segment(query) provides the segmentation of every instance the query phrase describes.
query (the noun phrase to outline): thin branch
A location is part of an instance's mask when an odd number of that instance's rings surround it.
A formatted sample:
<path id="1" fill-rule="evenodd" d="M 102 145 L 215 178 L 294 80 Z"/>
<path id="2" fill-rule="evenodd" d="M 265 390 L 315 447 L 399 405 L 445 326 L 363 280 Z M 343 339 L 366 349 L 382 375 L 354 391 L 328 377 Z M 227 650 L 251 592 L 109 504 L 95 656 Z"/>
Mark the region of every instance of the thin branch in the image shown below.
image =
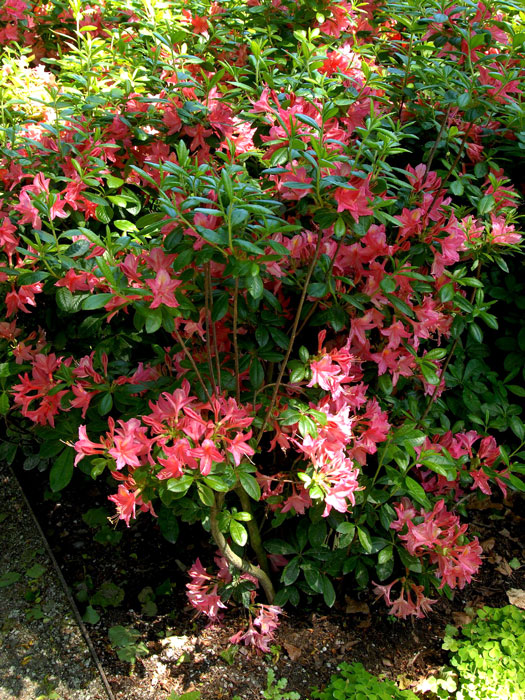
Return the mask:
<path id="1" fill-rule="evenodd" d="M 425 182 L 431 167 L 437 148 L 442 136 L 447 123 L 451 108 L 452 104 L 449 104 L 446 111 L 442 122 L 436 139 L 429 154 L 429 158 L 426 165 L 424 177 L 422 182 Z"/>
<path id="2" fill-rule="evenodd" d="M 457 347 L 460 337 L 458 334 L 451 348 L 441 369 L 439 377 L 439 381 L 435 386 L 434 390 L 428 402 L 424 412 L 418 422 L 416 427 L 420 427 L 428 415 L 437 397 L 437 394 L 443 378 Z M 471 304 L 473 303 L 476 291 L 476 288 L 473 288 L 470 295 L 469 302 Z M 478 265 L 476 276 L 479 280 L 481 273 L 481 265 Z"/>
<path id="3" fill-rule="evenodd" d="M 424 412 L 418 422 L 416 427 L 420 427 L 428 415 L 432 406 L 437 398 L 437 393 L 441 384 L 442 379 L 454 354 L 459 341 L 459 335 L 457 336 L 446 358 L 445 362 L 442 367 L 439 377 L 439 382 L 435 385 L 434 390 L 428 402 Z"/>
<path id="4" fill-rule="evenodd" d="M 221 392 L 221 372 L 217 341 L 216 326 L 212 319 L 210 318 L 212 330 L 212 338 L 215 360 L 216 368 L 217 386 L 220 394 Z M 209 300 L 210 308 L 210 315 L 211 315 L 213 307 L 212 282 L 211 277 L 211 270 L 209 262 L 207 266 Z"/>
<path id="5" fill-rule="evenodd" d="M 239 405 L 240 402 L 240 382 L 239 359 L 239 353 L 237 333 L 238 331 L 238 306 L 239 284 L 238 278 L 236 278 L 235 285 L 233 307 L 233 334 L 234 356 L 236 387 L 236 400 Z"/>
<path id="6" fill-rule="evenodd" d="M 401 119 L 405 99 L 405 95 L 404 95 L 406 87 L 407 87 L 411 61 L 414 38 L 414 34 L 411 32 L 409 45 L 407 55 L 407 62 L 405 72 L 401 89 L 401 98 L 398 113 L 398 119 Z"/>
<path id="7" fill-rule="evenodd" d="M 205 315 L 206 337 L 206 348 L 208 368 L 214 395 L 217 395 L 217 389 L 213 367 L 211 347 L 211 335 L 210 331 L 211 321 L 211 316 L 210 301 L 211 291 L 209 285 L 209 262 L 205 264 L 204 288 L 205 296 Z"/>
<path id="8" fill-rule="evenodd" d="M 463 153 L 464 147 L 472 126 L 473 126 L 473 123 L 470 123 L 467 128 L 464 134 L 461 142 L 459 148 L 458 152 L 449 170 L 446 175 L 443 179 L 439 187 L 436 191 L 433 199 L 430 206 L 427 211 L 427 216 L 429 216 L 440 194 L 443 190 L 444 186 L 447 182 L 459 161 Z"/>
<path id="9" fill-rule="evenodd" d="M 308 312 L 303 321 L 297 332 L 297 335 L 300 335 L 307 323 L 315 312 L 319 306 L 320 300 L 316 300 Z M 339 240 L 333 255 L 331 259 L 329 267 L 327 273 L 327 279 L 329 278 L 332 272 L 335 262 L 335 260 L 343 242 L 345 235 L 343 235 Z"/>
<path id="10" fill-rule="evenodd" d="M 176 327 L 173 332 L 176 337 L 192 367 L 196 374 L 198 380 L 210 404 L 212 404 L 212 399 L 208 390 L 205 384 L 202 376 L 197 366 L 193 357 L 189 351 Z"/>
<path id="11" fill-rule="evenodd" d="M 256 440 L 256 446 L 258 446 L 263 435 L 268 421 L 273 411 L 277 398 L 279 390 L 289 358 L 291 354 L 295 340 L 300 317 L 307 293 L 307 288 L 310 282 L 319 254 L 322 237 L 322 231 L 319 231 L 315 252 L 308 269 L 293 326 L 291 330 L 289 344 L 284 358 L 281 364 L 280 369 L 275 385 L 270 404 L 267 410 Z"/>

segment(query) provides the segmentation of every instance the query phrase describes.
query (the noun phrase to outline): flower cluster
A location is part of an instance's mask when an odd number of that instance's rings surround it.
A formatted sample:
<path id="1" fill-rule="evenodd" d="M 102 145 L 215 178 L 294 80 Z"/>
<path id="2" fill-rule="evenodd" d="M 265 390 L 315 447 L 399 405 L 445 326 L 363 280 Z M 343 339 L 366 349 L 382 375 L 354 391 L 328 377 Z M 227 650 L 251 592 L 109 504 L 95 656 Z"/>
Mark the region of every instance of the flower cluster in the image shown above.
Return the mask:
<path id="1" fill-rule="evenodd" d="M 457 498 L 463 495 L 462 483 L 466 477 L 471 480 L 470 490 L 479 489 L 483 494 L 492 495 L 492 489 L 489 482 L 493 478 L 505 496 L 507 492 L 507 485 L 500 477 L 508 477 L 509 471 L 507 467 L 499 471 L 491 469 L 500 456 L 500 450 L 493 435 L 484 437 L 472 429 L 466 433 L 456 433 L 454 436 L 450 430 L 431 439 L 427 437 L 423 445 L 415 448 L 420 455 L 422 451 L 429 450 L 437 454 L 444 454 L 458 465 L 456 479 L 449 479 L 446 474 L 437 474 L 420 466 L 422 484 L 426 491 L 440 496 L 454 491 Z M 480 441 L 476 450 L 474 446 Z"/>
<path id="2" fill-rule="evenodd" d="M 437 566 L 437 575 L 441 580 L 440 589 L 447 585 L 451 588 L 462 588 L 469 582 L 480 567 L 482 550 L 477 538 L 467 542 L 465 535 L 468 528 L 467 524 L 460 524 L 460 517 L 446 510 L 444 499 L 437 501 L 431 512 L 417 511 L 408 498 L 394 507 L 398 518 L 390 524 L 391 528 L 400 533 L 398 537 L 402 541 L 409 554 L 416 557 L 427 555 L 430 563 Z"/>

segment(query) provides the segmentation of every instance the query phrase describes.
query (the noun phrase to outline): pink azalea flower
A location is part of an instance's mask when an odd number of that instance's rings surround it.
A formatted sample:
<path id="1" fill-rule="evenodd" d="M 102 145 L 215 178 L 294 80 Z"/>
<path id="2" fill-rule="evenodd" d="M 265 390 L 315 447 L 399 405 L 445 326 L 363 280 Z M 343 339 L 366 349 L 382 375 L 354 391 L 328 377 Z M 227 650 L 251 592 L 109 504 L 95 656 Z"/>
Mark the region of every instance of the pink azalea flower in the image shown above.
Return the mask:
<path id="1" fill-rule="evenodd" d="M 119 485 L 117 494 L 112 495 L 108 497 L 108 500 L 112 501 L 116 506 L 118 518 L 124 520 L 129 528 L 129 520 L 136 517 L 136 507 L 138 502 L 136 493 L 127 489 L 124 485 Z"/>
<path id="2" fill-rule="evenodd" d="M 224 461 L 224 456 L 217 449 L 211 439 L 204 439 L 200 446 L 191 450 L 191 455 L 200 458 L 199 467 L 200 471 L 203 476 L 206 476 L 210 473 L 213 462 L 220 463 Z"/>
<path id="3" fill-rule="evenodd" d="M 227 440 L 227 444 L 226 451 L 233 455 L 235 465 L 238 467 L 244 455 L 251 456 L 255 454 L 254 449 L 246 442 L 252 437 L 252 431 L 250 430 L 247 434 L 237 433 L 233 440 Z"/>
<path id="4" fill-rule="evenodd" d="M 173 280 L 165 269 L 162 269 L 158 271 L 154 280 L 148 279 L 145 283 L 149 286 L 153 293 L 153 301 L 149 307 L 153 309 L 158 307 L 162 304 L 174 308 L 180 305 L 179 304 L 175 297 L 174 292 L 182 283 L 180 280 Z"/>

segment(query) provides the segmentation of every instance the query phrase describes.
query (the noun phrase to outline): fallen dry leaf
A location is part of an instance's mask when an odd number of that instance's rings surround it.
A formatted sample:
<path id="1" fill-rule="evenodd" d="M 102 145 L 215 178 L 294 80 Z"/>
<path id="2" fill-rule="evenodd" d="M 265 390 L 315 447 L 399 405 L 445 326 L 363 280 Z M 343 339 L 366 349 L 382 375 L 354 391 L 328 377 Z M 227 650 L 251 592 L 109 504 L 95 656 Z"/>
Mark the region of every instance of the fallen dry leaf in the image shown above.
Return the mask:
<path id="1" fill-rule="evenodd" d="M 497 571 L 506 576 L 509 576 L 513 574 L 513 570 L 509 565 L 507 561 L 503 559 L 499 565 L 496 568 Z"/>
<path id="2" fill-rule="evenodd" d="M 302 650 L 298 647 L 290 643 L 284 642 L 283 645 L 288 655 L 293 662 L 297 661 L 302 655 Z"/>
<path id="3" fill-rule="evenodd" d="M 359 602 L 347 596 L 345 598 L 346 606 L 344 611 L 348 614 L 363 614 L 370 615 L 370 610 L 368 604 L 365 602 Z"/>
<path id="4" fill-rule="evenodd" d="M 358 628 L 365 629 L 369 628 L 371 625 L 371 616 L 368 616 L 368 617 L 361 621 L 357 626 Z"/>
<path id="5" fill-rule="evenodd" d="M 507 596 L 511 604 L 515 606 L 525 610 L 525 590 L 521 589 L 508 589 L 507 592 Z"/>
<path id="6" fill-rule="evenodd" d="M 347 642 L 342 648 L 342 651 L 347 651 L 360 642 L 360 640 L 358 639 Z"/>
<path id="7" fill-rule="evenodd" d="M 481 546 L 484 553 L 490 552 L 494 547 L 495 545 L 495 537 L 491 537 L 481 542 Z"/>
<path id="8" fill-rule="evenodd" d="M 472 501 L 468 502 L 467 507 L 470 510 L 488 510 L 486 509 L 502 510 L 504 506 L 500 503 L 494 503 L 489 500 L 485 499 L 473 499 Z"/>
<path id="9" fill-rule="evenodd" d="M 455 626 L 461 627 L 469 623 L 473 620 L 473 615 L 460 611 L 451 613 L 454 620 Z"/>

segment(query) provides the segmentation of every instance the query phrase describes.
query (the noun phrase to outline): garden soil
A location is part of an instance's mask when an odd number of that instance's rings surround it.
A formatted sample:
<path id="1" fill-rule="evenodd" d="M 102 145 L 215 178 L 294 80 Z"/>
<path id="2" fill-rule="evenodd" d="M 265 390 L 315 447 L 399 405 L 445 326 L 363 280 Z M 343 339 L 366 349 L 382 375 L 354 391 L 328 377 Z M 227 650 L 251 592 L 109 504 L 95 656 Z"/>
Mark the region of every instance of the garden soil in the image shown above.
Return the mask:
<path id="1" fill-rule="evenodd" d="M 165 700 L 180 693 L 199 690 L 202 700 L 225 700 L 238 696 L 243 700 L 260 700 L 270 667 L 278 678 L 288 678 L 287 691 L 298 691 L 303 700 L 311 697 L 310 688 L 324 686 L 340 662 L 361 662 L 370 671 L 396 680 L 401 686 L 417 690 L 418 684 L 446 663 L 448 654 L 440 649 L 446 625 L 461 626 L 470 620 L 473 610 L 484 605 L 499 607 L 508 604 L 507 590 L 525 588 L 525 500 L 518 494 L 507 500 L 469 500 L 471 532 L 478 535 L 484 551 L 484 564 L 473 584 L 454 594 L 453 600 L 441 599 L 432 615 L 423 620 L 397 620 L 389 617 L 387 608 L 368 592 L 357 593 L 349 577 L 339 582 L 337 601 L 331 611 L 314 599 L 286 612 L 269 654 L 258 655 L 244 647 L 231 646 L 229 638 L 245 624 L 241 608 L 229 610 L 221 626 L 208 627 L 204 618 L 196 618 L 185 597 L 186 571 L 198 554 L 205 565 L 211 564 L 214 552 L 202 530 L 182 527 L 177 544 L 164 541 L 152 516 L 142 515 L 128 528 L 119 526 L 121 540 L 113 546 L 88 526 L 82 516 L 88 509 L 108 506 L 104 483 L 75 479 L 59 499 L 41 500 L 47 477 L 34 471 L 20 473 L 22 483 L 82 613 L 90 600 L 101 601 L 100 591 L 111 588 L 118 593 L 105 601 L 105 606 L 93 605 L 101 619 L 86 626 L 116 700 Z M 109 642 L 108 629 L 116 624 L 136 630 L 149 653 L 133 666 L 120 660 Z M 8 607 L 7 620 L 16 612 L 16 627 L 31 627 L 37 623 L 26 623 L 27 602 L 14 600 L 16 591 L 23 597 L 24 585 L 0 590 Z M 21 554 L 20 531 L 11 514 L 2 527 L 9 523 L 17 564 L 10 567 L 22 572 L 34 562 L 18 563 Z M 35 670 L 13 659 L 11 674 L 35 683 Z M 60 632 L 59 615 L 48 622 L 38 622 L 45 638 L 51 628 Z M 56 652 L 50 652 L 55 659 L 64 658 L 56 641 Z M 40 580 L 42 589 L 53 579 L 47 575 Z M 89 658 L 85 654 L 80 663 L 88 667 Z M 42 601 L 50 599 L 47 591 L 42 590 Z M 64 695 L 73 698 L 98 696 Z"/>

